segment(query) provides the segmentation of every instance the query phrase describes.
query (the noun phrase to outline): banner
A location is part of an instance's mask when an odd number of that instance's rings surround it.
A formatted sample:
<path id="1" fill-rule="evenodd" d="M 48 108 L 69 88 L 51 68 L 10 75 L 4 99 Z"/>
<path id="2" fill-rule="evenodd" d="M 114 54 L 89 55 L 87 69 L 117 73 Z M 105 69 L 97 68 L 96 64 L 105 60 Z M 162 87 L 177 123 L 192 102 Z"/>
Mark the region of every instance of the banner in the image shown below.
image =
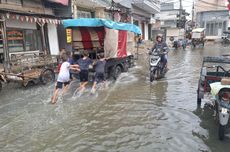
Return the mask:
<path id="1" fill-rule="evenodd" d="M 63 5 L 68 6 L 68 4 L 69 0 L 47 0 L 50 2 L 59 3 Z"/>

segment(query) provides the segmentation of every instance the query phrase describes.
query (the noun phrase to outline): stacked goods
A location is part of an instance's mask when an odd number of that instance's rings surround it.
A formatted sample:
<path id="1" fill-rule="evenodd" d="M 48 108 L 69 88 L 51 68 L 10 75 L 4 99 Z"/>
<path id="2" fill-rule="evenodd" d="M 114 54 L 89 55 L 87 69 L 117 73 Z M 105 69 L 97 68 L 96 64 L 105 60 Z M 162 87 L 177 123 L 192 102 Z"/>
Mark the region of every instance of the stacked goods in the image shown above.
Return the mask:
<path id="1" fill-rule="evenodd" d="M 230 78 L 222 78 L 221 81 L 221 85 L 230 85 Z"/>

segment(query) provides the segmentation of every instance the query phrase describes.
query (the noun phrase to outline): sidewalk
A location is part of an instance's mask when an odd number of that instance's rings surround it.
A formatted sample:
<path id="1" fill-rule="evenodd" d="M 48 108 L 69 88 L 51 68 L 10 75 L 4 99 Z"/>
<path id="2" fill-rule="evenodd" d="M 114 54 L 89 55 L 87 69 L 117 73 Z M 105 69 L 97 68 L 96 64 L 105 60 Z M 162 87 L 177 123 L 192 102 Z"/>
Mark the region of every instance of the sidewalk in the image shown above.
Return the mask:
<path id="1" fill-rule="evenodd" d="M 145 40 L 147 41 L 145 41 L 141 44 L 139 46 L 138 53 L 141 53 L 148 52 L 147 48 L 148 50 L 148 48 L 151 49 L 152 48 L 154 43 L 152 42 L 154 41 Z"/>

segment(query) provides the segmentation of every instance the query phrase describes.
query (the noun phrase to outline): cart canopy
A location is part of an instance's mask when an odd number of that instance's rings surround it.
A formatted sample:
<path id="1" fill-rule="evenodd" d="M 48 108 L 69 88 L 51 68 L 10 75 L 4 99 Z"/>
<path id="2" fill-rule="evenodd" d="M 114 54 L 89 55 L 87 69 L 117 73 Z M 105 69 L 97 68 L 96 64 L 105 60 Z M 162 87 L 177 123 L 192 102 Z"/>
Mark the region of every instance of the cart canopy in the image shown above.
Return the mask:
<path id="1" fill-rule="evenodd" d="M 216 83 L 212 83 L 210 84 L 211 90 L 212 95 L 215 96 L 219 93 L 220 90 L 225 88 L 230 89 L 230 85 L 222 85 L 221 82 L 214 82 Z"/>
<path id="2" fill-rule="evenodd" d="M 200 33 L 204 31 L 206 29 L 204 28 L 195 28 L 197 29 L 193 29 L 192 32 L 196 33 Z"/>
<path id="3" fill-rule="evenodd" d="M 123 23 L 114 22 L 110 20 L 95 18 L 81 18 L 79 19 L 71 19 L 63 20 L 63 24 L 65 28 L 78 27 L 105 27 L 110 29 L 121 30 L 129 31 L 137 34 L 141 34 L 141 31 L 139 27 L 133 24 Z"/>

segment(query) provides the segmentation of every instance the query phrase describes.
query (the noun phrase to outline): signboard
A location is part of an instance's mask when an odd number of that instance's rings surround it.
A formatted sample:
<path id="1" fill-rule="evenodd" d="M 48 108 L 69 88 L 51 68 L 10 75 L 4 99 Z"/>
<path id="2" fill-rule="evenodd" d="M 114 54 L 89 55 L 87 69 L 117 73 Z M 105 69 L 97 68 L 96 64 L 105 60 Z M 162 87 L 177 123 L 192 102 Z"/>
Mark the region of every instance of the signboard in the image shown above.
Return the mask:
<path id="1" fill-rule="evenodd" d="M 72 41 L 72 29 L 66 29 L 66 37 L 67 43 L 71 43 Z"/>

